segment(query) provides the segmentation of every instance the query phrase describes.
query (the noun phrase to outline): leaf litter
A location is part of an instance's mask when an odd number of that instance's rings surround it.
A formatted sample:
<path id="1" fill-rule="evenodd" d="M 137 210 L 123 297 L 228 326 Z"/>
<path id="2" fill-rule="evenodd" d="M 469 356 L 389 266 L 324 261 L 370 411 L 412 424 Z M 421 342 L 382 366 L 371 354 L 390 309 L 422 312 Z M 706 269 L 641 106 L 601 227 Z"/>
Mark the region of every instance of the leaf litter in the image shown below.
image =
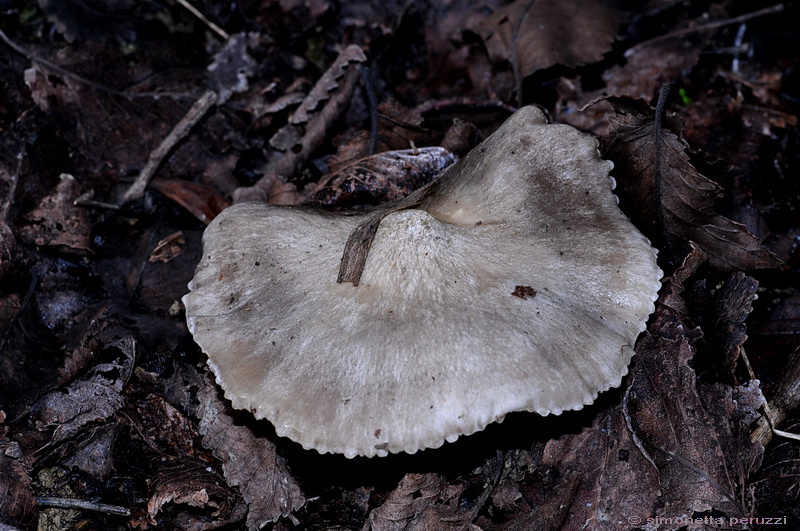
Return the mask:
<path id="1" fill-rule="evenodd" d="M 797 8 L 775 2 L 755 12 L 745 2 L 651 2 L 630 9 L 613 2 L 490 1 L 477 3 L 444 0 L 407 7 L 392 2 L 379 11 L 364 3 L 272 2 L 242 6 L 211 2 L 196 6 L 231 38 L 229 42 L 178 6 L 163 10 L 142 3 L 96 3 L 112 24 L 44 2 L 39 10 L 4 12 L 0 68 L 6 84 L 0 114 L 2 207 L 0 273 L 0 500 L 0 524 L 25 529 L 54 522 L 40 510 L 48 497 L 60 500 L 75 527 L 206 529 L 229 527 L 288 529 L 492 529 L 617 528 L 629 518 L 796 517 L 798 444 L 779 436 L 753 437 L 754 423 L 764 434 L 763 404 L 774 403 L 780 429 L 798 433 L 795 358 L 800 338 L 796 284 L 798 261 L 797 188 L 796 81 L 788 73 L 797 60 L 784 52 L 795 44 L 779 11 Z M 203 370 L 204 361 L 185 330 L 179 299 L 199 257 L 200 232 L 215 214 L 249 190 L 275 201 L 336 206 L 378 202 L 408 194 L 434 176 L 438 167 L 490 134 L 518 104 L 538 103 L 557 120 L 601 134 L 604 156 L 614 162 L 618 196 L 627 215 L 661 248 L 660 265 L 669 274 L 624 386 L 589 409 L 557 419 L 512 414 L 503 424 L 435 451 L 362 462 L 308 454 L 225 404 Z M 142 198 L 121 206 L 118 200 L 170 130 L 210 87 L 222 96 L 164 158 Z M 673 83 L 659 130 L 653 108 L 661 82 Z M 400 153 L 439 153 L 429 162 L 396 164 Z M 603 94 L 615 96 L 580 113 L 579 108 Z M 752 379 L 743 366 L 747 357 L 759 379 Z"/>

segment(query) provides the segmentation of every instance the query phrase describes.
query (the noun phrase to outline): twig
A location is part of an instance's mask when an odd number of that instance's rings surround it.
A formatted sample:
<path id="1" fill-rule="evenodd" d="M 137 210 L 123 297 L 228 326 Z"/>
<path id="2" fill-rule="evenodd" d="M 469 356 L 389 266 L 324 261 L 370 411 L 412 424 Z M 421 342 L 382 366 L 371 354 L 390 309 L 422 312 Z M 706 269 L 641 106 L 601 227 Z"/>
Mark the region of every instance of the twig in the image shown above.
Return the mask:
<path id="1" fill-rule="evenodd" d="M 744 36 L 747 28 L 746 24 L 742 23 L 738 29 L 736 35 L 734 43 L 734 48 L 740 50 L 743 45 Z M 731 68 L 732 72 L 739 73 L 739 52 L 737 51 L 734 55 Z"/>
<path id="2" fill-rule="evenodd" d="M 111 95 L 128 99 L 145 98 L 159 98 L 168 97 L 178 99 L 187 99 L 191 97 L 185 93 L 164 92 L 147 92 L 135 93 L 117 90 L 102 84 L 97 83 L 72 72 L 27 50 L 13 41 L 0 29 L 0 40 L 2 41 L 14 51 L 30 60 L 31 62 L 42 66 L 57 73 L 65 78 L 70 79 L 95 90 Z"/>
<path id="3" fill-rule="evenodd" d="M 130 516 L 130 510 L 125 507 L 76 499 L 52 497 L 36 497 L 38 507 L 80 510 L 87 510 L 122 516 Z"/>
<path id="4" fill-rule="evenodd" d="M 370 134 L 368 150 L 368 155 L 374 155 L 377 143 L 378 122 L 377 99 L 373 85 L 369 75 L 369 68 L 363 68 L 360 73 L 363 82 L 369 105 L 370 121 Z"/>
<path id="5" fill-rule="evenodd" d="M 76 198 L 73 202 L 74 206 L 90 207 L 118 211 L 123 210 L 120 206 L 112 203 L 108 203 L 94 200 L 94 190 L 90 190 Z"/>
<path id="6" fill-rule="evenodd" d="M 281 138 L 278 143 L 283 145 L 290 138 L 292 145 L 277 149 L 269 161 L 260 169 L 263 175 L 253 186 L 237 188 L 233 195 L 235 202 L 275 199 L 273 192 L 275 186 L 283 183 L 295 173 L 315 150 L 321 145 L 327 136 L 330 126 L 334 123 L 349 104 L 363 64 L 367 59 L 362 49 L 356 45 L 348 45 L 339 55 L 328 69 L 317 81 L 301 104 L 292 114 L 287 125 L 280 129 L 270 140 L 270 144 L 285 133 L 287 138 Z"/>
<path id="7" fill-rule="evenodd" d="M 193 6 L 186 0 L 174 0 L 183 7 L 193 15 L 205 24 L 213 31 L 225 40 L 229 40 L 229 35 L 222 29 L 207 18 L 198 10 Z"/>
<path id="8" fill-rule="evenodd" d="M 176 125 L 170 133 L 151 154 L 146 165 L 135 181 L 124 195 L 121 201 L 126 202 L 140 198 L 163 160 L 179 142 L 185 138 L 193 127 L 204 117 L 217 101 L 217 93 L 210 89 L 198 99 L 187 113 Z"/>
<path id="9" fill-rule="evenodd" d="M 763 446 L 767 446 L 771 440 L 773 435 L 800 442 L 800 435 L 780 430 L 775 427 L 787 417 L 787 412 L 796 408 L 800 402 L 800 350 L 793 353 L 784 369 L 782 378 L 779 382 L 770 408 L 769 402 L 765 400 L 763 406 L 763 416 L 757 423 L 751 434 L 751 442 L 759 441 Z M 757 379 L 744 349 L 742 347 L 740 356 L 752 380 Z"/>
<path id="10" fill-rule="evenodd" d="M 720 20 L 697 26 L 674 31 L 654 38 L 647 41 L 641 44 L 650 44 L 664 40 L 672 39 L 686 35 L 708 31 L 735 24 L 739 24 L 754 18 L 783 12 L 784 8 L 783 4 L 772 6 L 729 19 Z"/>

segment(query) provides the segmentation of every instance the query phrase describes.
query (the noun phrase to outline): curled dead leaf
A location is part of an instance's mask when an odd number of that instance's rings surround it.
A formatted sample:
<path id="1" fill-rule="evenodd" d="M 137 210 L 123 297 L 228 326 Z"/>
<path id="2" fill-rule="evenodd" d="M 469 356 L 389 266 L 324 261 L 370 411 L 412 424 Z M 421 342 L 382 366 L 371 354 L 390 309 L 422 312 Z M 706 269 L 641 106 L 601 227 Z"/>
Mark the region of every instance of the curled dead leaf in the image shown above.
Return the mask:
<path id="1" fill-rule="evenodd" d="M 375 205 L 387 202 L 400 200 L 430 182 L 442 170 L 455 161 L 455 156 L 444 148 L 436 147 L 383 152 L 354 161 L 336 172 L 326 175 L 316 184 L 308 188 L 309 197 L 303 204 L 318 206 L 346 207 L 357 205 Z"/>

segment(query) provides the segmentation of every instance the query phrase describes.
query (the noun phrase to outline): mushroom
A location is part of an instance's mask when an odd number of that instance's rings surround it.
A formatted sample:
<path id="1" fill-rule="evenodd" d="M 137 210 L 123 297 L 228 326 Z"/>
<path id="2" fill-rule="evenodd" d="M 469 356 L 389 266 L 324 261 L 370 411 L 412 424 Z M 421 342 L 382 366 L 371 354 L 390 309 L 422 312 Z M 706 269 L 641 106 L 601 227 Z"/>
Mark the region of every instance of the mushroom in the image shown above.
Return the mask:
<path id="1" fill-rule="evenodd" d="M 600 158 L 595 139 L 566 125 L 548 125 L 542 111 L 530 106 L 516 112 L 498 130 L 431 185 L 394 206 L 372 214 L 340 215 L 304 208 L 245 203 L 228 208 L 217 217 L 203 235 L 204 253 L 184 300 L 190 330 L 231 403 L 273 423 L 277 433 L 321 453 L 372 456 L 434 448 L 480 430 L 517 410 L 556 415 L 591 404 L 598 394 L 621 383 L 660 288 L 656 251 L 618 208 L 610 172 L 614 164 Z"/>

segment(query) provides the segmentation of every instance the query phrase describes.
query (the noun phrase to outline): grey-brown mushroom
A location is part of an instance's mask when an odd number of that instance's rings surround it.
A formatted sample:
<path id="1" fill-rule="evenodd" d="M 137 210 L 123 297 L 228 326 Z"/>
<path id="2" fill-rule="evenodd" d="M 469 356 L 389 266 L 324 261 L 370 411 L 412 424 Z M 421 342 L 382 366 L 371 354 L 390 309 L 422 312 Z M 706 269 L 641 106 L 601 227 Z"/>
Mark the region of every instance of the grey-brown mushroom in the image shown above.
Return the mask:
<path id="1" fill-rule="evenodd" d="M 189 327 L 231 403 L 273 423 L 277 433 L 321 453 L 372 456 L 434 448 L 502 420 L 511 411 L 530 411 L 545 415 L 583 408 L 605 390 L 619 385 L 633 354 L 633 346 L 654 308 L 661 277 L 655 250 L 619 209 L 613 192 L 612 163 L 600 159 L 596 140 L 568 126 L 548 124 L 540 110 L 527 106 L 513 115 L 498 130 L 414 199 L 380 214 L 337 215 L 304 208 L 245 203 L 227 209 L 205 230 L 203 256 L 184 302 Z M 354 278 L 339 279 L 345 245 L 365 257 Z M 351 233 L 360 234 L 371 219 L 374 238 L 347 243 Z"/>

